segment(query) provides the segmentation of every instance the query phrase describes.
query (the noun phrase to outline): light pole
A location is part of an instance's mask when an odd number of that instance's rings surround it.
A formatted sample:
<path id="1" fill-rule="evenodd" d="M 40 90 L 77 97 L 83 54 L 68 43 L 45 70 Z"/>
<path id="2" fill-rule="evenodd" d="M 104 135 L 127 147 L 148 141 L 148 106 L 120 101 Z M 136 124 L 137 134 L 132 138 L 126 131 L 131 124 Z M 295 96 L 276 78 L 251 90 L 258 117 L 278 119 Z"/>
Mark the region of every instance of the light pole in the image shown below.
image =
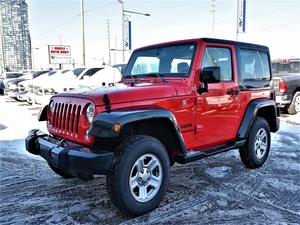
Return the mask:
<path id="1" fill-rule="evenodd" d="M 85 58 L 85 35 L 84 20 L 84 4 L 83 0 L 81 0 L 81 33 L 82 49 L 82 63 L 84 67 L 86 63 Z"/>
<path id="2" fill-rule="evenodd" d="M 216 5 L 215 1 L 216 3 L 216 0 L 211 0 L 211 6 L 212 20 L 212 34 L 214 37 L 214 31 L 215 19 Z"/>
<path id="3" fill-rule="evenodd" d="M 148 13 L 144 13 L 132 11 L 126 10 L 124 8 L 124 1 L 122 0 L 118 0 L 118 1 L 122 6 L 122 52 L 123 62 L 125 62 L 125 45 L 124 47 L 125 37 L 124 25 L 125 23 L 125 12 L 128 13 L 132 14 L 136 14 L 146 16 L 150 16 L 150 14 Z"/>
<path id="4" fill-rule="evenodd" d="M 32 50 L 31 54 L 32 60 L 32 69 L 35 69 L 34 60 L 34 50 L 38 50 L 40 48 L 33 48 L 32 46 L 31 50 Z"/>

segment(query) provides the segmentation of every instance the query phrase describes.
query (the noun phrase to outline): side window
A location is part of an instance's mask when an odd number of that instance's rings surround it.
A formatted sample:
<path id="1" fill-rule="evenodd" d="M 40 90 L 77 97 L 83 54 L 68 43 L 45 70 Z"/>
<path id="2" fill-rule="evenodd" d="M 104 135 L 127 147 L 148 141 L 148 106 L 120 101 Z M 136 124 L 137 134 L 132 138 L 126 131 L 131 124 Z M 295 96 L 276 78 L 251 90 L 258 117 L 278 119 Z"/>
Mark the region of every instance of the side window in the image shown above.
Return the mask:
<path id="1" fill-rule="evenodd" d="M 85 72 L 84 76 L 90 76 L 91 74 L 91 70 L 93 69 L 89 69 L 89 70 Z"/>
<path id="2" fill-rule="evenodd" d="M 268 81 L 270 81 L 271 77 L 271 73 L 269 63 L 269 58 L 267 53 L 265 52 L 256 50 L 240 49 L 238 57 L 239 57 L 239 83 L 242 87 L 251 88 L 257 88 L 264 87 L 268 86 Z"/>
<path id="3" fill-rule="evenodd" d="M 241 49 L 239 57 L 241 62 L 239 65 L 240 65 L 240 75 L 242 79 L 242 80 L 249 79 L 269 79 L 270 77 L 270 73 L 268 56 L 265 52 L 250 50 L 245 50 Z"/>
<path id="4" fill-rule="evenodd" d="M 221 81 L 231 81 L 233 80 L 232 71 L 232 65 L 231 54 L 230 49 L 226 48 L 216 47 L 206 47 L 205 49 L 204 56 L 202 64 L 202 69 L 205 67 L 219 66 L 221 71 Z"/>
<path id="5" fill-rule="evenodd" d="M 100 70 L 100 68 L 93 68 L 90 72 L 90 76 L 93 76 L 96 72 Z"/>

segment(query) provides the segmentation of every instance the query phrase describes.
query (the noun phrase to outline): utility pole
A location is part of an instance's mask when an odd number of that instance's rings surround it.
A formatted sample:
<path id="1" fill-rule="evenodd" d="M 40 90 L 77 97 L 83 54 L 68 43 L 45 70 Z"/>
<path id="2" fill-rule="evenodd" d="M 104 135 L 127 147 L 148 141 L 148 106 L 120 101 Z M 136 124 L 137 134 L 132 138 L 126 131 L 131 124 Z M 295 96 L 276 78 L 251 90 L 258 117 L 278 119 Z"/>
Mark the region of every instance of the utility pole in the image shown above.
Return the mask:
<path id="1" fill-rule="evenodd" d="M 85 35 L 84 20 L 84 3 L 83 1 L 85 0 L 81 0 L 81 33 L 82 49 L 82 65 L 84 66 L 86 65 L 85 56 Z"/>
<path id="2" fill-rule="evenodd" d="M 111 66 L 111 51 L 110 48 L 111 50 L 110 41 L 110 23 L 108 22 L 110 22 L 108 18 L 107 21 L 107 25 L 108 39 L 108 54 L 109 56 L 108 65 Z"/>
<path id="3" fill-rule="evenodd" d="M 118 0 L 119 4 L 120 2 L 122 6 L 122 47 L 121 45 L 122 51 L 122 57 L 124 63 L 125 61 L 125 45 L 124 47 L 125 38 L 124 23 L 124 4 L 123 0 Z"/>
<path id="4" fill-rule="evenodd" d="M 214 36 L 214 29 L 215 19 L 215 15 L 216 9 L 215 11 L 216 6 L 215 2 L 217 1 L 215 0 L 211 0 L 211 6 L 212 20 L 212 36 Z"/>

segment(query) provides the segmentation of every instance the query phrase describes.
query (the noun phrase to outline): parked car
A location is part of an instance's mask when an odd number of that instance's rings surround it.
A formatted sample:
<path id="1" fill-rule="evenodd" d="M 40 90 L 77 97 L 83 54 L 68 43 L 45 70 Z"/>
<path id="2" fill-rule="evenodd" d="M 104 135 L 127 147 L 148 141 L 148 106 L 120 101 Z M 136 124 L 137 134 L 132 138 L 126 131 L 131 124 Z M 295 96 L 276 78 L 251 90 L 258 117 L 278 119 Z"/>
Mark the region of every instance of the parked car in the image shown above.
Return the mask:
<path id="1" fill-rule="evenodd" d="M 0 79 L 0 94 L 4 94 L 5 84 L 7 82 L 12 79 L 18 78 L 22 76 L 24 74 L 20 72 L 5 72 L 1 74 Z"/>
<path id="2" fill-rule="evenodd" d="M 261 167 L 266 161 L 270 152 L 271 140 L 270 132 L 276 132 L 279 128 L 278 112 L 275 103 L 275 94 L 270 85 L 272 77 L 269 49 L 260 45 L 216 39 L 202 38 L 157 44 L 138 49 L 133 52 L 126 68 L 122 81 L 113 87 L 74 91 L 54 95 L 48 104 L 41 111 L 38 121 L 47 121 L 48 135 L 37 129 L 31 130 L 25 142 L 27 151 L 44 158 L 54 172 L 65 178 L 73 178 L 92 179 L 94 174 L 103 174 L 107 176 L 107 188 L 113 203 L 122 213 L 135 216 L 154 210 L 162 200 L 168 187 L 170 168 L 175 162 L 184 164 L 233 149 L 239 149 L 241 159 L 245 166 L 252 169 Z"/>
<path id="3" fill-rule="evenodd" d="M 18 84 L 18 88 L 17 99 L 20 101 L 27 101 L 31 104 L 33 103 L 31 99 L 35 91 L 37 91 L 34 84 L 42 82 L 43 80 L 47 80 L 48 78 L 49 77 L 56 73 L 56 71 L 52 71 L 52 70 L 46 73 L 42 74 L 39 76 L 33 79 L 23 81 Z"/>
<path id="4" fill-rule="evenodd" d="M 96 72 L 94 75 L 90 76 L 85 76 L 83 80 L 81 80 L 79 84 L 81 88 L 82 87 L 86 86 L 87 87 L 96 87 L 107 86 L 111 86 L 118 82 L 122 79 L 122 75 L 118 68 L 111 67 L 109 66 L 105 66 L 104 68 Z"/>
<path id="5" fill-rule="evenodd" d="M 121 72 L 122 76 L 123 75 L 127 65 L 126 63 L 121 63 L 123 64 L 116 64 L 111 67 L 116 68 Z"/>
<path id="6" fill-rule="evenodd" d="M 44 80 L 38 83 L 35 83 L 35 90 L 34 95 L 31 96 L 31 99 L 34 103 L 43 105 L 47 103 L 52 96 L 54 94 L 63 92 L 76 89 L 80 87 L 80 83 L 88 78 L 92 76 L 98 71 L 102 69 L 103 68 L 77 68 L 72 71 L 69 71 L 65 73 L 57 73 L 47 79 L 47 81 Z"/>
<path id="7" fill-rule="evenodd" d="M 283 110 L 288 112 L 288 113 L 293 115 L 300 112 L 300 59 L 283 59 L 281 60 L 276 60 L 272 62 L 272 68 L 274 76 L 273 81 L 273 86 L 276 92 L 276 101 L 277 105 L 283 109 Z"/>
<path id="8" fill-rule="evenodd" d="M 17 98 L 17 94 L 19 90 L 18 85 L 20 82 L 32 79 L 37 77 L 43 74 L 49 72 L 47 71 L 29 71 L 22 76 L 18 78 L 12 79 L 6 82 L 5 87 L 5 94 L 10 97 L 13 98 Z"/>

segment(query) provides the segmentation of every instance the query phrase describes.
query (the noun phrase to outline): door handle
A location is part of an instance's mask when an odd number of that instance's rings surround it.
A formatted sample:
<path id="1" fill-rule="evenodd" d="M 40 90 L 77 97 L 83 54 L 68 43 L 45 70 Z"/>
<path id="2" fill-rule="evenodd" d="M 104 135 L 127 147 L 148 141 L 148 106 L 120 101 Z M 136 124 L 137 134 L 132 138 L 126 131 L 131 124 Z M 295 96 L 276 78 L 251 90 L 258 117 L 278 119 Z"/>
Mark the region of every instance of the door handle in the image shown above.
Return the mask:
<path id="1" fill-rule="evenodd" d="M 237 89 L 229 89 L 231 90 L 227 90 L 227 95 L 234 96 L 234 95 L 238 95 L 239 94 L 239 90 Z"/>

